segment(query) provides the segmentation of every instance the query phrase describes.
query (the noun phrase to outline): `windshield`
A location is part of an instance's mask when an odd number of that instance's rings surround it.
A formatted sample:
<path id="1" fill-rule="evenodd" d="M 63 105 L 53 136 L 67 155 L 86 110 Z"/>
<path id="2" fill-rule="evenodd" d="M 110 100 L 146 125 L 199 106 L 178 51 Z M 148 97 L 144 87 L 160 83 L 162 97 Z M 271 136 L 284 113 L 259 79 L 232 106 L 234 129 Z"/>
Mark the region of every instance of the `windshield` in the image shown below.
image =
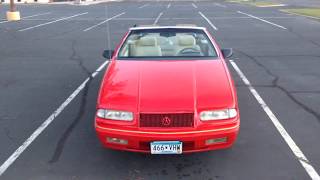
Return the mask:
<path id="1" fill-rule="evenodd" d="M 217 57 L 217 54 L 211 42 L 203 30 L 197 29 L 179 29 L 170 28 L 166 29 L 151 29 L 135 30 L 131 31 L 126 40 L 120 49 L 118 56 L 119 59 L 153 58 L 161 58 L 165 57 L 168 58 L 173 59 L 181 57 L 186 58 L 208 58 Z"/>

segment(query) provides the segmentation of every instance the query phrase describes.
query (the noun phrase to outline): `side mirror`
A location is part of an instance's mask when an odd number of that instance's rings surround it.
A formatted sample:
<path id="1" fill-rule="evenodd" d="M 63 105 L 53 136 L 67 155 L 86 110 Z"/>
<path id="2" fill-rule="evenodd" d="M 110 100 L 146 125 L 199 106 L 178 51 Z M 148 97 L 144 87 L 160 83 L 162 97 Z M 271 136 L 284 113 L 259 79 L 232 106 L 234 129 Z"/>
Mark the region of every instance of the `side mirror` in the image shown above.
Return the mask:
<path id="1" fill-rule="evenodd" d="M 114 51 L 112 50 L 104 50 L 103 53 L 103 57 L 107 59 L 111 59 L 114 53 Z"/>
<path id="2" fill-rule="evenodd" d="M 224 58 L 228 58 L 232 56 L 233 55 L 233 51 L 232 48 L 227 48 L 229 49 L 222 49 L 221 51 Z"/>

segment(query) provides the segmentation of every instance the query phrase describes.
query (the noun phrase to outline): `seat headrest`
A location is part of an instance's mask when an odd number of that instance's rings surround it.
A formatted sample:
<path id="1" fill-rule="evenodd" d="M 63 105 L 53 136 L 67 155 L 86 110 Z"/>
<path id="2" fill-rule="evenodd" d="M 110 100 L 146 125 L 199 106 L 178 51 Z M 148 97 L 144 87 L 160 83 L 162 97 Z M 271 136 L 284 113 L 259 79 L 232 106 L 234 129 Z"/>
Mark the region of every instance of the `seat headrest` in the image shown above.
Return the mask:
<path id="1" fill-rule="evenodd" d="M 178 36 L 178 42 L 180 46 L 194 46 L 196 44 L 196 40 L 195 39 L 192 35 L 180 35 L 182 36 Z"/>
<path id="2" fill-rule="evenodd" d="M 140 46 L 157 46 L 157 42 L 155 37 L 143 37 L 141 38 L 137 41 L 137 45 Z"/>

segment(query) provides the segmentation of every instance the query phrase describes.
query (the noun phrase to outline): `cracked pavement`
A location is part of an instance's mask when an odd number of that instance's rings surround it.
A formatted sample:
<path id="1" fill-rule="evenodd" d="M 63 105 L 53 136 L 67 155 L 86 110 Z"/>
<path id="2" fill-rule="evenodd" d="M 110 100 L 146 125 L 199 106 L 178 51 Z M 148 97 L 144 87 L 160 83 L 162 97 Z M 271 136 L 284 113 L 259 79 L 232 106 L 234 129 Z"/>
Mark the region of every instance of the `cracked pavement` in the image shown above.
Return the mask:
<path id="1" fill-rule="evenodd" d="M 317 118 L 319 121 L 320 123 L 320 114 L 317 110 L 319 109 L 313 109 L 307 105 L 299 101 L 293 94 L 300 93 L 311 93 L 316 94 L 320 91 L 301 91 L 287 90 L 284 86 L 280 85 L 279 81 L 281 80 L 281 77 L 277 76 L 279 75 L 276 75 L 267 67 L 260 61 L 256 58 L 245 53 L 241 51 L 236 51 L 246 56 L 259 66 L 262 67 L 267 74 L 272 77 L 273 81 L 272 79 L 271 85 L 263 85 L 253 84 L 253 87 L 260 87 L 277 88 L 284 92 L 288 97 L 289 98 L 303 109 Z M 317 75 L 320 76 L 320 73 Z"/>
<path id="2" fill-rule="evenodd" d="M 18 22 L 0 24 L 0 143 L 0 162 L 3 163 L 48 116 L 87 78 L 105 61 L 101 56 L 104 49 L 116 47 L 127 29 L 135 24 L 152 24 L 159 13 L 163 12 L 158 25 L 194 24 L 207 27 L 221 46 L 234 48 L 234 60 L 307 157 L 316 170 L 320 173 L 320 144 L 316 143 L 320 135 L 320 22 L 308 18 L 291 15 L 278 11 L 278 8 L 261 8 L 235 3 L 228 3 L 221 0 L 196 2 L 190 1 L 132 1 L 113 2 L 87 6 L 57 5 L 18 5 L 18 9 L 26 16 L 39 13 L 51 12 L 51 14 Z M 234 147 L 230 149 L 179 156 L 156 156 L 103 149 L 96 137 L 93 125 L 97 95 L 100 85 L 103 72 L 94 78 L 90 78 L 89 82 L 80 93 L 0 178 L 5 180 L 18 179 L 83 179 L 197 179 L 213 180 L 254 179 L 311 179 L 299 163 L 259 105 L 233 69 L 230 68 L 237 87 L 241 117 L 240 135 Z M 21 29 L 82 12 L 89 12 L 82 17 L 77 17 L 24 32 L 17 32 Z M 287 28 L 283 30 L 252 18 L 239 18 L 238 10 L 263 18 Z M 86 32 L 83 30 L 121 12 L 127 13 L 109 22 L 111 37 L 107 36 L 107 23 Z M 219 30 L 215 31 L 198 13 L 200 10 Z M 8 9 L 8 5 L 0 5 L 0 17 L 4 18 L 3 13 Z M 191 3 L 195 3 L 197 8 L 193 7 Z M 138 9 L 148 3 L 149 5 Z"/>

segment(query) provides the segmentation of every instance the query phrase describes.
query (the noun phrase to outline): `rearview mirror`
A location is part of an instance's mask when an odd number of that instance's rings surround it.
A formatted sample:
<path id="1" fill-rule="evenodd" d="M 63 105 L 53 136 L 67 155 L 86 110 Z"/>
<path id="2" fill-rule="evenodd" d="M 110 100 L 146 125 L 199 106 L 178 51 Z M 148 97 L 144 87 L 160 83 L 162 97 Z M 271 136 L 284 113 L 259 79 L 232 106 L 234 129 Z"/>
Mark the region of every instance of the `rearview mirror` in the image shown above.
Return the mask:
<path id="1" fill-rule="evenodd" d="M 103 57 L 107 59 L 111 59 L 114 53 L 114 51 L 112 50 L 104 50 L 103 53 Z"/>
<path id="2" fill-rule="evenodd" d="M 222 49 L 221 51 L 224 58 L 228 58 L 232 56 L 233 55 L 233 51 L 232 48 L 227 48 L 229 49 Z"/>

